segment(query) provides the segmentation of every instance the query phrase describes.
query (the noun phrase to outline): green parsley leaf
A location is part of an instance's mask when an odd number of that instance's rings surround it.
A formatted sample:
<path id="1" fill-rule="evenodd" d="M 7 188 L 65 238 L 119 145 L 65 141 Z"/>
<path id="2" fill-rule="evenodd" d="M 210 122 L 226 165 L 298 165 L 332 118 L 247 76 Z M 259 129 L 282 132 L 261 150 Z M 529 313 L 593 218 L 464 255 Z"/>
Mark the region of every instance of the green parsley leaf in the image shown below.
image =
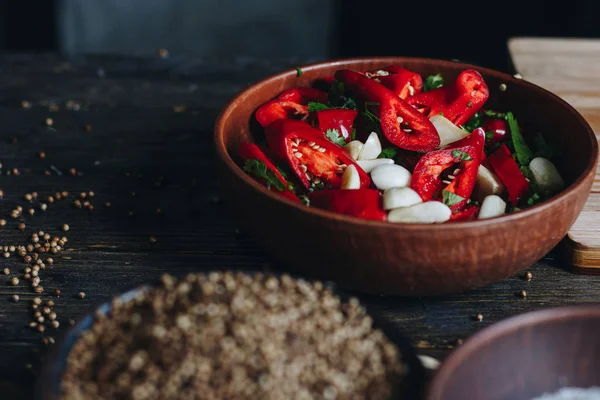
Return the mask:
<path id="1" fill-rule="evenodd" d="M 301 195 L 299 196 L 298 196 L 301 202 L 306 206 L 310 206 L 310 199 L 305 195 Z"/>
<path id="2" fill-rule="evenodd" d="M 322 103 L 316 102 L 308 102 L 308 112 L 313 112 L 330 109 L 331 107 Z"/>
<path id="3" fill-rule="evenodd" d="M 432 75 L 427 76 L 423 84 L 422 92 L 426 92 L 435 89 L 442 87 L 444 84 L 444 80 L 441 74 L 439 72 L 438 74 Z"/>
<path id="4" fill-rule="evenodd" d="M 452 157 L 457 158 L 462 161 L 469 161 L 473 160 L 471 156 L 467 153 L 459 150 L 453 150 L 451 154 L 452 154 Z"/>
<path id="5" fill-rule="evenodd" d="M 486 110 L 484 113 L 486 116 L 497 119 L 505 119 L 507 114 L 498 112 L 491 110 Z"/>
<path id="6" fill-rule="evenodd" d="M 454 193 L 444 190 L 442 194 L 443 198 L 443 203 L 447 205 L 448 206 L 452 206 L 459 203 L 464 200 L 466 200 L 464 198 Z"/>
<path id="7" fill-rule="evenodd" d="M 262 179 L 266 180 L 266 184 L 269 191 L 272 185 L 279 191 L 285 191 L 286 187 L 284 183 L 276 176 L 273 170 L 267 168 L 265 164 L 261 161 L 257 159 L 250 159 L 245 162 L 243 169 L 244 171 L 258 179 Z"/>
<path id="8" fill-rule="evenodd" d="M 394 147 L 387 147 L 389 148 L 384 148 L 377 158 L 387 158 L 392 159 L 396 156 L 398 152 L 396 148 Z"/>
<path id="9" fill-rule="evenodd" d="M 461 127 L 468 132 L 471 132 L 480 127 L 482 123 L 482 119 L 480 114 L 481 113 L 477 112 L 471 118 Z"/>
<path id="10" fill-rule="evenodd" d="M 343 108 L 348 109 L 352 109 L 356 110 L 358 107 L 354 99 L 347 96 L 345 92 L 345 86 L 342 81 L 334 80 L 331 85 L 328 94 L 328 101 L 331 107 Z"/>
<path id="11" fill-rule="evenodd" d="M 511 135 L 512 141 L 518 161 L 521 166 L 528 166 L 530 162 L 533 157 L 533 155 L 526 143 L 520 132 L 519 125 L 512 112 L 507 112 L 506 117 L 509 127 Z"/>
<path id="12" fill-rule="evenodd" d="M 338 145 L 343 147 L 346 143 L 344 138 L 337 129 L 327 129 L 326 133 L 326 137 L 332 142 Z"/>
<path id="13" fill-rule="evenodd" d="M 295 68 L 296 70 L 296 76 L 298 77 L 302 76 L 303 72 L 301 68 L 297 67 Z"/>

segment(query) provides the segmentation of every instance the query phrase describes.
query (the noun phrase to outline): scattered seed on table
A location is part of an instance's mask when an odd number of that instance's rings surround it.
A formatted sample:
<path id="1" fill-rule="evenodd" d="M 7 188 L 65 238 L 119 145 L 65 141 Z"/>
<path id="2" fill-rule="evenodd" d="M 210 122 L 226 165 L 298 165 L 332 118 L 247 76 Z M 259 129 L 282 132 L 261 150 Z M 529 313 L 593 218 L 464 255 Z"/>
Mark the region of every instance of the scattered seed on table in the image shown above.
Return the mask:
<path id="1" fill-rule="evenodd" d="M 45 121 L 46 126 L 53 126 L 53 119 L 51 118 L 47 118 Z"/>
<path id="2" fill-rule="evenodd" d="M 482 320 L 483 322 L 483 314 L 481 313 L 477 313 L 475 317 L 477 321 L 481 322 Z"/>
<path id="3" fill-rule="evenodd" d="M 68 232 L 70 228 L 68 224 L 63 224 L 62 226 L 62 230 L 66 232 L 67 230 Z"/>
<path id="4" fill-rule="evenodd" d="M 503 92 L 506 91 L 507 87 L 507 85 L 503 83 L 502 82 L 499 86 L 499 90 Z"/>
<path id="5" fill-rule="evenodd" d="M 29 273 L 25 273 L 23 277 L 26 280 L 31 280 L 31 274 Z"/>
<path id="6" fill-rule="evenodd" d="M 149 242 L 152 244 L 156 243 L 157 240 L 155 236 L 150 236 L 149 238 Z"/>
<path id="7" fill-rule="evenodd" d="M 59 322 L 60 321 L 54 320 L 50 323 L 51 325 L 54 329 L 58 329 L 60 325 Z"/>
<path id="8" fill-rule="evenodd" d="M 55 200 L 53 196 L 48 196 L 47 200 L 50 204 L 54 203 Z"/>
<path id="9" fill-rule="evenodd" d="M 39 286 L 34 287 L 34 292 L 37 293 L 43 293 L 44 289 L 41 285 L 37 285 Z"/>
<path id="10" fill-rule="evenodd" d="M 10 257 L 10 253 L 8 252 L 4 252 L 3 256 L 5 257 L 3 258 L 8 258 Z"/>
<path id="11" fill-rule="evenodd" d="M 11 271 L 10 270 L 9 268 L 4 268 L 3 271 L 4 275 L 9 275 Z"/>
<path id="12" fill-rule="evenodd" d="M 46 306 L 45 305 L 42 309 L 43 314 L 47 315 L 51 313 L 52 311 L 50 307 Z"/>
<path id="13" fill-rule="evenodd" d="M 111 207 L 111 202 L 108 201 L 104 203 L 104 206 L 107 208 Z"/>
<path id="14" fill-rule="evenodd" d="M 31 328 L 36 328 L 37 326 L 37 322 L 32 321 L 27 325 Z"/>
<path id="15" fill-rule="evenodd" d="M 30 193 L 28 193 L 24 195 L 24 199 L 27 201 L 31 201 L 33 197 Z"/>
<path id="16" fill-rule="evenodd" d="M 20 299 L 20 297 L 19 296 L 15 294 L 15 295 L 12 296 L 12 298 L 13 302 L 17 303 Z"/>
<path id="17" fill-rule="evenodd" d="M 81 199 L 85 199 L 87 197 L 87 193 L 85 192 L 81 192 L 79 196 Z"/>
<path id="18" fill-rule="evenodd" d="M 53 258 L 49 257 L 46 260 L 46 262 L 50 265 L 52 265 L 54 261 Z"/>
<path id="19" fill-rule="evenodd" d="M 456 345 L 459 346 L 463 344 L 463 340 L 461 339 L 457 339 L 456 341 Z"/>
<path id="20" fill-rule="evenodd" d="M 59 297 L 61 292 L 60 289 L 55 289 L 53 293 L 53 294 L 55 297 Z"/>
<path id="21" fill-rule="evenodd" d="M 528 281 L 532 281 L 531 280 L 533 276 L 533 274 L 532 273 L 528 271 L 525 275 L 525 279 Z"/>
<path id="22" fill-rule="evenodd" d="M 526 298 L 527 296 L 527 292 L 525 290 L 521 290 L 519 293 L 519 296 L 522 298 Z"/>
<path id="23" fill-rule="evenodd" d="M 42 302 L 41 298 L 39 297 L 34 297 L 32 301 L 34 305 L 40 305 Z"/>
<path id="24" fill-rule="evenodd" d="M 75 324 L 75 320 L 73 319 L 69 319 L 68 321 L 70 326 L 74 326 Z"/>
<path id="25" fill-rule="evenodd" d="M 8 222 L 4 219 L 0 219 L 0 226 L 5 226 L 7 223 Z"/>
<path id="26" fill-rule="evenodd" d="M 32 106 L 30 102 L 25 100 L 22 100 L 20 104 L 22 109 L 28 109 L 32 107 L 30 106 Z"/>
<path id="27" fill-rule="evenodd" d="M 41 340 L 42 344 L 47 345 L 49 344 L 48 338 L 47 337 L 43 337 Z"/>
<path id="28" fill-rule="evenodd" d="M 69 170 L 69 174 L 73 176 L 77 175 L 77 170 L 74 168 L 70 168 Z"/>
<path id="29" fill-rule="evenodd" d="M 87 133 L 91 132 L 93 127 L 92 126 L 91 124 L 85 124 L 83 128 L 86 133 L 87 131 Z"/>
<path id="30" fill-rule="evenodd" d="M 69 196 L 69 192 L 67 191 L 62 191 L 61 194 L 63 198 L 65 198 Z"/>
<path id="31" fill-rule="evenodd" d="M 44 170 L 44 175 L 46 176 L 50 176 L 51 175 L 50 171 L 46 170 Z"/>
<path id="32" fill-rule="evenodd" d="M 32 257 L 28 255 L 24 257 L 24 262 L 27 263 L 31 263 L 32 259 Z"/>
<path id="33" fill-rule="evenodd" d="M 40 206 L 40 210 L 42 211 L 46 211 L 47 209 L 47 204 L 43 203 L 41 203 Z"/>
<path id="34" fill-rule="evenodd" d="M 26 225 L 24 223 L 20 223 L 18 226 L 18 229 L 22 231 L 26 229 Z"/>
<path id="35" fill-rule="evenodd" d="M 42 153 L 41 151 L 38 155 L 40 159 L 44 159 L 46 157 L 46 153 L 42 151 Z"/>
<path id="36" fill-rule="evenodd" d="M 48 342 L 51 344 L 55 344 L 55 339 L 52 337 L 48 337 Z"/>
<path id="37" fill-rule="evenodd" d="M 11 285 L 16 286 L 19 284 L 19 279 L 16 277 L 12 277 L 10 281 Z"/>
<path id="38" fill-rule="evenodd" d="M 169 51 L 167 49 L 163 48 L 162 48 L 158 50 L 158 55 L 162 58 L 167 58 L 169 55 Z"/>
<path id="39" fill-rule="evenodd" d="M 45 303 L 50 307 L 54 307 L 55 306 L 55 302 L 53 300 L 49 300 Z"/>
<path id="40" fill-rule="evenodd" d="M 28 213 L 33 216 L 35 214 L 35 210 L 33 208 L 29 208 L 31 209 L 28 209 Z"/>
<path id="41" fill-rule="evenodd" d="M 16 176 L 20 175 L 20 173 L 19 169 L 15 168 L 12 169 L 12 174 L 14 175 L 18 175 Z"/>
<path id="42" fill-rule="evenodd" d="M 37 328 L 38 332 L 43 333 L 45 330 L 45 326 L 43 325 L 37 325 Z"/>
<path id="43" fill-rule="evenodd" d="M 84 299 L 86 295 L 85 292 L 80 292 L 79 291 L 78 296 L 80 299 Z"/>
<path id="44" fill-rule="evenodd" d="M 74 207 L 78 208 L 82 208 L 82 204 L 80 200 L 74 200 L 73 205 Z"/>

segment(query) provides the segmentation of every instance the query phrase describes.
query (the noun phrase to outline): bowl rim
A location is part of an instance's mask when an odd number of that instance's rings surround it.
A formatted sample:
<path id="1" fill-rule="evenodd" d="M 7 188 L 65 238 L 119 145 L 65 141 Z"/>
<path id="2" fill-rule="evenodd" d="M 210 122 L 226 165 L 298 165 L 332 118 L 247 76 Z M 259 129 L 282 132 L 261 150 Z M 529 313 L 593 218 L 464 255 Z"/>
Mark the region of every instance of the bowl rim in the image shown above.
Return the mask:
<path id="1" fill-rule="evenodd" d="M 342 58 L 307 64 L 271 75 L 250 85 L 239 92 L 223 106 L 214 124 L 213 140 L 218 157 L 236 176 L 257 191 L 298 211 L 334 222 L 361 225 L 368 227 L 400 230 L 427 231 L 432 228 L 431 224 L 404 223 L 399 224 L 382 221 L 370 220 L 305 206 L 302 204 L 270 191 L 250 177 L 242 170 L 228 152 L 223 133 L 225 123 L 234 111 L 236 104 L 253 95 L 255 91 L 268 84 L 290 77 L 298 76 L 298 68 L 303 72 L 318 70 L 322 68 L 336 66 L 350 68 L 355 64 L 370 62 L 393 63 L 412 62 L 435 63 L 441 67 L 457 67 L 465 69 L 474 69 L 503 80 L 507 83 L 522 85 L 529 89 L 540 92 L 558 102 L 577 118 L 579 122 L 585 129 L 591 150 L 591 154 L 587 161 L 587 165 L 582 173 L 577 177 L 573 183 L 558 194 L 540 203 L 517 212 L 489 219 L 469 221 L 457 221 L 445 224 L 434 224 L 436 230 L 452 232 L 471 227 L 490 227 L 527 218 L 535 214 L 551 208 L 556 204 L 565 201 L 578 193 L 590 175 L 595 175 L 596 167 L 598 160 L 598 141 L 591 126 L 575 108 L 555 94 L 537 85 L 527 81 L 496 70 L 472 64 L 448 60 L 418 57 L 358 57 L 354 58 Z"/>
<path id="2" fill-rule="evenodd" d="M 556 322 L 576 318 L 600 318 L 600 304 L 585 304 L 572 306 L 562 306 L 527 312 L 501 320 L 488 326 L 477 332 L 466 340 L 464 344 L 457 348 L 449 354 L 431 379 L 426 390 L 425 400 L 440 400 L 451 375 L 462 363 L 477 354 L 477 350 L 492 343 L 501 337 L 511 335 L 520 329 L 540 324 Z"/>

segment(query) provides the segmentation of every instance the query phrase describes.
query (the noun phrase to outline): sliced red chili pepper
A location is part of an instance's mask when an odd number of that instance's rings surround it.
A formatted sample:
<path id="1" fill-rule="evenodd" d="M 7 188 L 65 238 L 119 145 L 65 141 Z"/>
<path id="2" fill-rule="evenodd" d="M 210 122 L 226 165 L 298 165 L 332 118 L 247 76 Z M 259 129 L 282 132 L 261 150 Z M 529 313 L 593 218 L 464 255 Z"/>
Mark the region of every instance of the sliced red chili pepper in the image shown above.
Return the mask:
<path id="1" fill-rule="evenodd" d="M 371 102 L 376 102 L 382 131 L 388 140 L 398 147 L 414 151 L 432 151 L 440 145 L 440 138 L 434 126 L 425 116 L 409 105 L 384 86 L 356 72 L 349 70 L 340 70 L 335 73 L 336 78 L 342 81 L 350 91 Z"/>
<path id="2" fill-rule="evenodd" d="M 324 135 L 328 129 L 336 129 L 344 139 L 347 142 L 351 141 L 351 134 L 354 122 L 358 114 L 358 111 L 349 109 L 329 109 L 316 112 L 318 123 L 318 127 Z"/>
<path id="3" fill-rule="evenodd" d="M 366 76 L 382 84 L 402 99 L 412 96 L 421 92 L 423 85 L 423 81 L 421 75 L 396 65 L 392 65 L 369 73 Z M 384 75 L 380 72 L 378 71 L 384 71 Z"/>
<path id="4" fill-rule="evenodd" d="M 370 183 L 370 178 L 358 164 L 352 159 L 347 151 L 325 138 L 322 133 L 312 127 L 307 122 L 289 119 L 276 121 L 267 127 L 265 133 L 268 144 L 278 158 L 287 162 L 290 167 L 305 187 L 310 188 L 312 184 L 323 185 L 327 188 L 339 188 L 341 184 L 341 176 L 345 168 L 350 165 L 355 165 L 360 175 L 361 187 L 368 187 Z"/>
<path id="5" fill-rule="evenodd" d="M 299 115 L 303 118 L 308 117 L 308 109 L 307 104 L 312 101 L 313 102 L 327 103 L 329 95 L 325 92 L 314 88 L 294 88 L 283 92 L 277 98 L 262 105 L 256 112 L 256 120 L 264 127 L 277 120 L 290 118 L 295 115 Z"/>
<path id="6" fill-rule="evenodd" d="M 450 218 L 450 221 L 470 221 L 475 220 L 481 207 L 473 204 L 472 204 L 470 205 L 466 205 L 464 209 L 460 211 L 453 213 Z"/>
<path id="7" fill-rule="evenodd" d="M 294 193 L 289 190 L 289 183 L 273 163 L 256 144 L 244 142 L 240 144 L 238 154 L 241 160 L 245 163 L 245 167 L 247 166 L 251 168 L 248 172 L 255 180 L 262 184 L 270 190 L 281 193 L 283 196 L 299 202 L 299 198 Z M 264 174 L 257 170 L 261 167 L 247 165 L 247 161 L 250 161 L 255 159 L 258 163 L 262 163 L 265 167 Z"/>
<path id="8" fill-rule="evenodd" d="M 510 201 L 513 206 L 517 206 L 520 199 L 525 197 L 528 191 L 529 184 L 512 155 L 507 146 L 503 144 L 493 153 L 488 156 L 488 160 L 493 170 L 498 176 L 506 188 Z"/>
<path id="9" fill-rule="evenodd" d="M 407 98 L 407 102 L 416 108 L 428 117 L 441 113 L 448 119 L 458 126 L 463 125 L 482 107 L 489 97 L 489 90 L 482 76 L 476 70 L 464 70 L 458 76 L 453 85 L 446 86 L 423 93 Z"/>
<path id="10" fill-rule="evenodd" d="M 337 190 L 320 190 L 309 193 L 310 206 L 351 216 L 373 220 L 383 221 L 387 220 L 387 213 L 383 210 L 382 203 L 382 197 L 379 191 L 375 189 Z"/>
<path id="11" fill-rule="evenodd" d="M 461 209 L 470 197 L 476 182 L 477 171 L 479 167 L 486 134 L 479 127 L 468 136 L 441 149 L 425 154 L 416 165 L 411 180 L 411 188 L 417 192 L 424 201 L 440 198 L 442 190 L 462 197 L 449 206 L 453 211 Z M 442 178 L 442 173 L 451 167 L 455 168 L 451 171 L 450 184 Z"/>
<path id="12" fill-rule="evenodd" d="M 507 122 L 503 119 L 497 119 L 488 117 L 483 120 L 482 127 L 486 133 L 486 146 L 491 146 L 498 142 L 505 140 L 509 137 L 510 133 Z"/>

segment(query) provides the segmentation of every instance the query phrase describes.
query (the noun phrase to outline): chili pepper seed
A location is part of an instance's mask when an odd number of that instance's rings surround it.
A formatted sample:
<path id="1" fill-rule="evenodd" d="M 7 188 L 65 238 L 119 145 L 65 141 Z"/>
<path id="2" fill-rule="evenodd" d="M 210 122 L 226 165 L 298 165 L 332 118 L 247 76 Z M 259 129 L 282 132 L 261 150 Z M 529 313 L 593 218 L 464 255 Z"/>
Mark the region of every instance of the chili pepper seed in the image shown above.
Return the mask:
<path id="1" fill-rule="evenodd" d="M 499 85 L 499 90 L 502 92 L 506 91 L 507 87 L 506 84 L 503 83 Z"/>
<path id="2" fill-rule="evenodd" d="M 528 271 L 525 275 L 525 279 L 528 281 L 532 281 L 531 280 L 533 276 L 533 274 L 532 273 Z"/>

